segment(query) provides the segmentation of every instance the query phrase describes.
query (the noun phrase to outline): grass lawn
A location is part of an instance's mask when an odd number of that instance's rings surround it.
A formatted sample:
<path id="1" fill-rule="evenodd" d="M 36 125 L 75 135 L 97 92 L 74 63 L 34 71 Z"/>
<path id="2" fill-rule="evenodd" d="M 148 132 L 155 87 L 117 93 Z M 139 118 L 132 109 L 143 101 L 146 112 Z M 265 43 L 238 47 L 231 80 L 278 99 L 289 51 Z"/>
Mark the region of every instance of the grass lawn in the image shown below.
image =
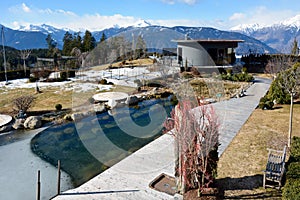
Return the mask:
<path id="1" fill-rule="evenodd" d="M 265 168 L 268 153 L 267 148 L 282 150 L 287 141 L 289 114 L 289 105 L 278 105 L 272 110 L 266 110 L 256 109 L 252 114 L 220 158 L 218 165 L 218 175 L 217 179 L 218 183 L 223 190 L 225 199 L 281 199 L 281 192 L 274 189 L 263 189 L 262 184 L 263 176 L 262 172 Z M 300 104 L 294 104 L 293 129 L 293 136 L 300 136 L 300 132 L 298 131 L 300 128 Z"/>

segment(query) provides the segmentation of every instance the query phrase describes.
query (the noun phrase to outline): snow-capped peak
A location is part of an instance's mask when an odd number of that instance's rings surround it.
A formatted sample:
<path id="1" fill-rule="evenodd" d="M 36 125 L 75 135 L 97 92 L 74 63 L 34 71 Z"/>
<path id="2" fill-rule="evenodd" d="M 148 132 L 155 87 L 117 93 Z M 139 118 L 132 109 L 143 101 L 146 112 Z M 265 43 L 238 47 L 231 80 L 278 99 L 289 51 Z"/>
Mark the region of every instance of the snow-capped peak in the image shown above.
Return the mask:
<path id="1" fill-rule="evenodd" d="M 267 25 L 257 24 L 259 23 L 251 24 L 242 24 L 235 26 L 230 29 L 232 31 L 240 31 L 247 34 L 251 34 L 253 32 L 263 28 L 270 27 L 279 27 L 283 26 L 294 27 L 298 27 L 300 30 L 300 14 L 299 14 L 292 17 L 282 21 L 272 24 Z"/>
<path id="2" fill-rule="evenodd" d="M 71 30 L 66 28 L 60 29 L 58 29 L 50 25 L 45 24 L 37 25 L 29 24 L 25 24 L 27 25 L 20 25 L 19 28 L 16 29 L 20 31 L 33 32 L 41 32 L 46 34 L 51 33 L 51 34 L 62 30 L 66 31 L 70 31 Z"/>
<path id="3" fill-rule="evenodd" d="M 138 21 L 134 24 L 132 25 L 135 27 L 145 27 L 153 25 L 152 24 L 144 20 L 140 20 Z"/>
<path id="4" fill-rule="evenodd" d="M 288 26 L 293 26 L 300 27 L 300 14 L 299 14 L 295 16 L 283 21 L 281 24 Z"/>
<path id="5" fill-rule="evenodd" d="M 235 26 L 230 29 L 232 31 L 242 31 L 247 33 L 255 31 L 263 27 L 260 24 L 256 23 L 253 24 L 242 24 Z"/>

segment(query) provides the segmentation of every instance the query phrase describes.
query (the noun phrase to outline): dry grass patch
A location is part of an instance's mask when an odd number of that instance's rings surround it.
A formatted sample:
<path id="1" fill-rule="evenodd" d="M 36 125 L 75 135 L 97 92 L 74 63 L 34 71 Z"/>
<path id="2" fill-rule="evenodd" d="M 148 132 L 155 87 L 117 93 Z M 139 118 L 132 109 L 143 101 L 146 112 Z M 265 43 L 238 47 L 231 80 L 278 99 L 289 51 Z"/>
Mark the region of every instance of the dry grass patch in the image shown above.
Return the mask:
<path id="1" fill-rule="evenodd" d="M 153 60 L 149 58 L 143 58 L 145 59 L 140 59 L 129 61 L 130 60 L 125 61 L 125 65 L 124 63 L 123 65 L 121 61 L 110 64 L 106 64 L 93 67 L 93 70 L 105 70 L 110 68 L 111 67 L 117 68 L 126 67 L 135 67 L 146 66 L 153 65 Z"/>
<path id="2" fill-rule="evenodd" d="M 193 89 L 198 97 L 211 98 L 216 98 L 216 94 L 221 93 L 222 95 L 222 99 L 227 99 L 231 98 L 235 94 L 243 88 L 247 88 L 251 83 L 246 82 L 242 82 L 222 81 L 216 81 L 212 79 L 200 78 L 196 78 L 192 80 L 191 79 L 190 83 L 193 88 Z"/>
<path id="3" fill-rule="evenodd" d="M 282 150 L 287 141 L 288 124 L 289 116 L 289 105 L 284 105 L 282 106 L 278 106 L 273 110 L 266 110 L 256 109 L 249 118 L 245 124 L 221 156 L 218 165 L 218 181 L 221 187 L 224 191 L 224 198 L 234 198 L 241 199 L 245 198 L 258 199 L 281 199 L 280 191 L 270 189 L 266 190 L 262 188 L 262 172 L 265 168 L 268 153 L 267 148 Z M 300 132 L 296 132 L 300 127 L 300 105 L 296 104 L 294 108 L 294 114 L 293 135 L 300 136 Z"/>
<path id="4" fill-rule="evenodd" d="M 12 101 L 17 98 L 24 95 L 33 95 L 35 98 L 33 105 L 29 110 L 30 111 L 36 111 L 55 110 L 55 105 L 59 103 L 62 104 L 63 108 L 71 108 L 72 104 L 72 91 L 61 91 L 59 87 L 47 87 L 49 88 L 45 88 L 41 89 L 42 93 L 37 93 L 36 94 L 35 89 L 13 89 L 3 92 L 5 91 L 0 91 L 1 95 L 0 104 L 0 113 L 12 113 L 13 111 L 13 105 Z"/>
<path id="5" fill-rule="evenodd" d="M 98 91 L 94 90 L 90 90 L 82 92 L 77 93 L 72 90 L 63 90 L 59 87 L 47 87 L 45 88 L 41 88 L 41 93 L 36 93 L 34 88 L 26 89 L 12 89 L 6 90 L 0 89 L 1 98 L 0 99 L 0 113 L 9 114 L 17 114 L 13 112 L 13 105 L 12 101 L 17 98 L 24 95 L 33 95 L 35 98 L 33 105 L 28 111 L 51 111 L 55 110 L 55 104 L 61 104 L 63 109 L 72 109 L 72 105 L 79 105 L 84 104 Z M 125 86 L 117 85 L 110 90 L 112 91 L 119 92 L 132 93 L 136 91 L 136 88 Z"/>

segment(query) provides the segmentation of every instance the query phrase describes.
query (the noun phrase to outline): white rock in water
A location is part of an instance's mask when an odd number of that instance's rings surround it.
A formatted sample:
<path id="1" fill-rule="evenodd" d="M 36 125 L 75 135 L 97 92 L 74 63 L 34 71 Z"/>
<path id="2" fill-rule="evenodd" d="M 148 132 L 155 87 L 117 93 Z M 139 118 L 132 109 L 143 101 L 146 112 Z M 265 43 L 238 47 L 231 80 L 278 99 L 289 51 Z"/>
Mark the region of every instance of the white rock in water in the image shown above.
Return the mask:
<path id="1" fill-rule="evenodd" d="M 42 118 L 39 116 L 31 116 L 27 118 L 24 123 L 24 128 L 34 129 L 39 128 L 42 126 Z"/>

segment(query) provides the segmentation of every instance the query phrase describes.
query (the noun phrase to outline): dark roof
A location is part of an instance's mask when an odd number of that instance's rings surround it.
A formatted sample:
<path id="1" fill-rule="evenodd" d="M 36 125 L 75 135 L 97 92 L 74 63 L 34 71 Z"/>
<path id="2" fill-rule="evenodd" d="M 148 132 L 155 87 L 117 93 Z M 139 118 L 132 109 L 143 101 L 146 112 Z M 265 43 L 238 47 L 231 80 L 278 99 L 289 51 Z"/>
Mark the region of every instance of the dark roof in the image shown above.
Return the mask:
<path id="1" fill-rule="evenodd" d="M 240 42 L 244 42 L 244 40 L 239 40 L 235 39 L 237 40 L 229 39 L 211 39 L 207 38 L 209 39 L 189 39 L 185 40 L 187 39 L 179 40 L 172 40 L 175 42 L 179 42 L 177 43 L 182 42 L 188 43 L 191 42 L 206 43 L 227 43 L 238 42 L 236 43 Z"/>

